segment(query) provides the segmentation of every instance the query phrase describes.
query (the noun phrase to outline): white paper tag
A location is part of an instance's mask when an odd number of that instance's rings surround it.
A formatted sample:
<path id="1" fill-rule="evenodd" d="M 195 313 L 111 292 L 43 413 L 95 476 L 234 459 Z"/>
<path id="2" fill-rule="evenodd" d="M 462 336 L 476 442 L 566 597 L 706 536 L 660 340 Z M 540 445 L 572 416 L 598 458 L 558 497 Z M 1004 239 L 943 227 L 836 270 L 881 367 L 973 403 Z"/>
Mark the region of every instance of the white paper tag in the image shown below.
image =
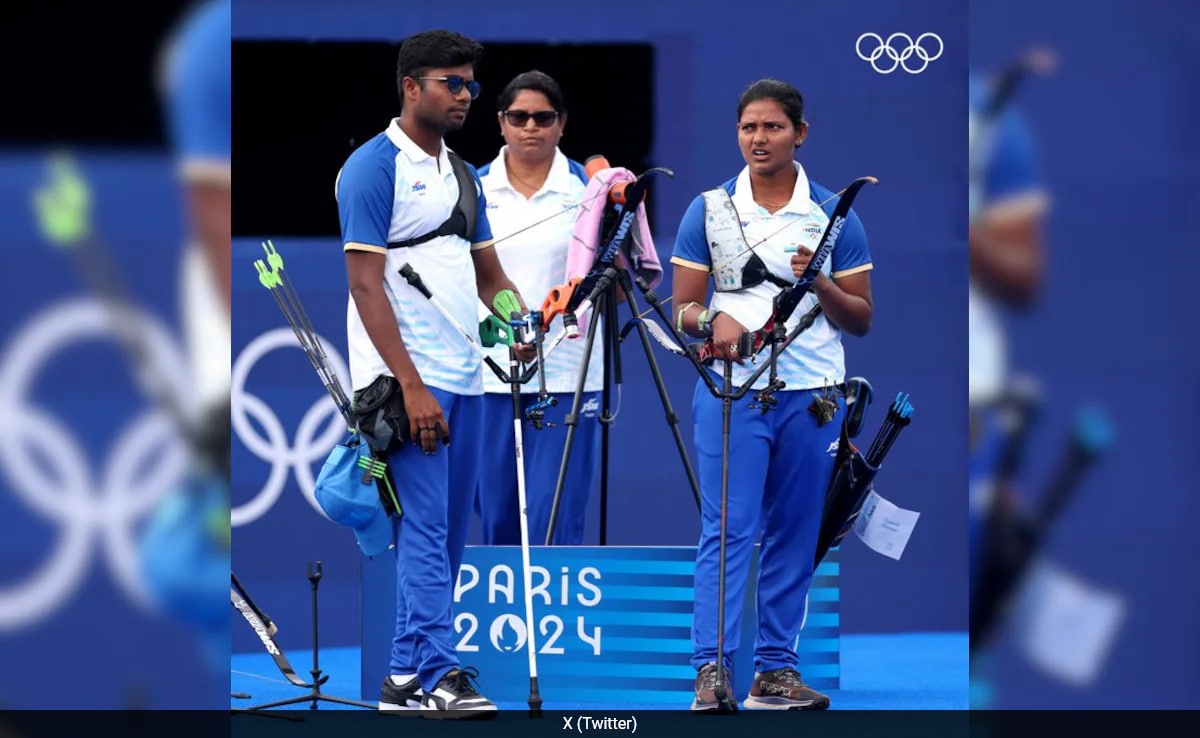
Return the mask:
<path id="1" fill-rule="evenodd" d="M 873 488 L 865 500 L 859 515 L 854 524 L 854 531 L 864 544 L 876 552 L 899 561 L 921 513 L 900 508 L 880 496 Z"/>
<path id="2" fill-rule="evenodd" d="M 1121 596 L 1100 590 L 1057 566 L 1044 561 L 1036 563 L 1019 594 L 1015 626 L 1021 650 L 1030 662 L 1050 675 L 1077 686 L 1086 686 L 1096 678 L 1113 643 L 1127 607 Z"/>

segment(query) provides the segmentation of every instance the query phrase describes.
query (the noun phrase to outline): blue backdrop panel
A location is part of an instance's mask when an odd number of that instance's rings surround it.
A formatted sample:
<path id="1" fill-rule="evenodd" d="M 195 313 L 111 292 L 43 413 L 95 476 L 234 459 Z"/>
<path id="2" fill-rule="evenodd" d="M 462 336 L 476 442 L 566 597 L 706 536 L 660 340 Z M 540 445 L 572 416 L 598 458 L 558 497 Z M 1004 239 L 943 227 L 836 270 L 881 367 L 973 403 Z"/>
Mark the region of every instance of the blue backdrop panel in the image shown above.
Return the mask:
<path id="1" fill-rule="evenodd" d="M 539 688 L 548 710 L 557 703 L 589 703 L 666 706 L 690 704 L 696 671 L 690 666 L 695 547 L 532 547 L 530 555 Z M 521 548 L 516 546 L 468 546 L 455 595 L 455 630 L 460 661 L 480 669 L 481 691 L 492 700 L 523 703 L 529 697 L 527 635 Z M 816 689 L 839 689 L 839 624 L 838 553 L 835 549 L 823 562 L 815 576 L 799 647 L 800 667 L 806 681 Z M 387 673 L 395 620 L 395 558 L 387 555 L 363 560 L 362 657 L 362 699 L 377 700 L 379 687 Z M 733 688 L 739 700 L 747 694 L 753 674 L 754 590 L 746 589 L 739 650 L 735 653 Z M 751 563 L 751 583 L 757 573 L 757 547 Z"/>

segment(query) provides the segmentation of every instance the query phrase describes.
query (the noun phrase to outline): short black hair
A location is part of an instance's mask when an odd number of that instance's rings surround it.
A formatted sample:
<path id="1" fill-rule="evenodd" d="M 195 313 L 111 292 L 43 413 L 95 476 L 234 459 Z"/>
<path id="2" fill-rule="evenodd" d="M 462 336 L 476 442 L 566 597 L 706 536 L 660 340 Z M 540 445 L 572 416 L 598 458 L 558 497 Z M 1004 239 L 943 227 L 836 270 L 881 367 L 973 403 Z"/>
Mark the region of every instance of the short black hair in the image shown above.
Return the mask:
<path id="1" fill-rule="evenodd" d="M 421 77 L 428 69 L 460 66 L 465 64 L 478 65 L 483 55 L 483 46 L 470 38 L 455 32 L 439 29 L 422 32 L 409 37 L 403 42 L 399 51 L 397 65 L 397 88 L 403 98 L 401 83 L 404 77 Z"/>
<path id="2" fill-rule="evenodd" d="M 786 82 L 768 78 L 759 80 L 751 84 L 744 90 L 739 99 L 737 111 L 737 115 L 739 120 L 746 107 L 751 103 L 759 100 L 772 99 L 779 103 L 793 124 L 798 130 L 804 122 L 804 108 L 803 97 L 797 88 Z"/>
<path id="3" fill-rule="evenodd" d="M 504 111 L 511 105 L 519 92 L 523 90 L 530 90 L 540 92 L 546 97 L 550 104 L 560 115 L 566 112 L 564 97 L 559 85 L 552 77 L 545 73 L 535 69 L 519 74 L 508 83 L 497 98 L 497 111 Z"/>

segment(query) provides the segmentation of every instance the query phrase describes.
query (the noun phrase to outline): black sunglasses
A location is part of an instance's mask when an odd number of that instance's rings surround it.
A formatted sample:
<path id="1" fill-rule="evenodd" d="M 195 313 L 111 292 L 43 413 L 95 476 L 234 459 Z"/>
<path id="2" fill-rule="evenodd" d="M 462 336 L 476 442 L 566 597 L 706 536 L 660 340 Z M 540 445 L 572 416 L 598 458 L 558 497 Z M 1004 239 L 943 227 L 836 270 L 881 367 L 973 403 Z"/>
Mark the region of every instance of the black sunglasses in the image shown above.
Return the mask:
<path id="1" fill-rule="evenodd" d="M 419 80 L 429 80 L 440 81 L 444 83 L 451 94 L 457 96 L 465 87 L 468 91 L 472 100 L 477 99 L 481 91 L 481 86 L 479 82 L 475 80 L 467 80 L 461 76 L 456 75 L 438 77 L 424 76 L 413 78 Z"/>
<path id="2" fill-rule="evenodd" d="M 559 117 L 558 111 L 539 111 L 532 113 L 520 110 L 504 110 L 503 114 L 508 123 L 515 127 L 524 127 L 532 117 L 537 127 L 544 128 L 551 126 Z"/>

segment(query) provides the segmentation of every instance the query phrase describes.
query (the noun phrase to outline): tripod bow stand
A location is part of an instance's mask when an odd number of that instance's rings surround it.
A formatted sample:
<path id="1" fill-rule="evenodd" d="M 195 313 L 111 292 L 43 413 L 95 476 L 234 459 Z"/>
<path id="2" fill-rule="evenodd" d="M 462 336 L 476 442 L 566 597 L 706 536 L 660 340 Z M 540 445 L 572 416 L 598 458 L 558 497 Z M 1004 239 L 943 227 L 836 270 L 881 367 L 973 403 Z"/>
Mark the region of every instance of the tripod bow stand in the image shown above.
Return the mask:
<path id="1" fill-rule="evenodd" d="M 626 270 L 616 265 L 617 256 L 623 253 L 627 264 L 634 263 L 624 248 L 639 206 L 644 199 L 648 175 L 655 173 L 674 174 L 669 170 L 655 167 L 641 175 L 626 192 L 626 198 L 607 233 L 593 267 L 575 288 L 564 315 L 564 326 L 574 322 L 576 312 L 584 302 L 590 303 L 594 319 L 589 320 L 583 357 L 570 411 L 564 418 L 567 431 L 546 537 L 546 546 L 551 544 L 577 426 L 588 369 L 599 323 L 603 323 L 604 366 L 599 418 L 601 426 L 600 487 L 601 514 L 599 536 L 601 546 L 607 543 L 608 462 L 610 426 L 615 418 L 611 412 L 611 387 L 622 384 L 620 344 L 624 337 L 618 334 L 618 288 L 632 309 L 636 310 L 630 276 Z M 678 418 L 671 403 L 644 322 L 635 321 L 650 370 L 677 447 L 698 509 L 700 505 L 700 491 L 678 424 Z M 639 279 L 639 288 L 646 283 Z"/>
<path id="2" fill-rule="evenodd" d="M 312 620 L 312 649 L 313 665 L 311 670 L 312 682 L 305 682 L 297 675 L 273 637 L 279 631 L 274 623 L 253 601 L 232 572 L 231 603 L 243 616 L 255 632 L 285 678 L 296 687 L 310 690 L 308 694 L 234 710 L 235 713 L 257 713 L 271 708 L 310 702 L 309 709 L 316 710 L 318 703 L 322 701 L 376 710 L 376 705 L 329 695 L 322 693 L 321 688 L 329 679 L 329 674 L 322 674 L 319 663 L 317 601 L 318 585 L 323 575 L 322 562 L 307 565 L 307 577 L 311 586 Z"/>

